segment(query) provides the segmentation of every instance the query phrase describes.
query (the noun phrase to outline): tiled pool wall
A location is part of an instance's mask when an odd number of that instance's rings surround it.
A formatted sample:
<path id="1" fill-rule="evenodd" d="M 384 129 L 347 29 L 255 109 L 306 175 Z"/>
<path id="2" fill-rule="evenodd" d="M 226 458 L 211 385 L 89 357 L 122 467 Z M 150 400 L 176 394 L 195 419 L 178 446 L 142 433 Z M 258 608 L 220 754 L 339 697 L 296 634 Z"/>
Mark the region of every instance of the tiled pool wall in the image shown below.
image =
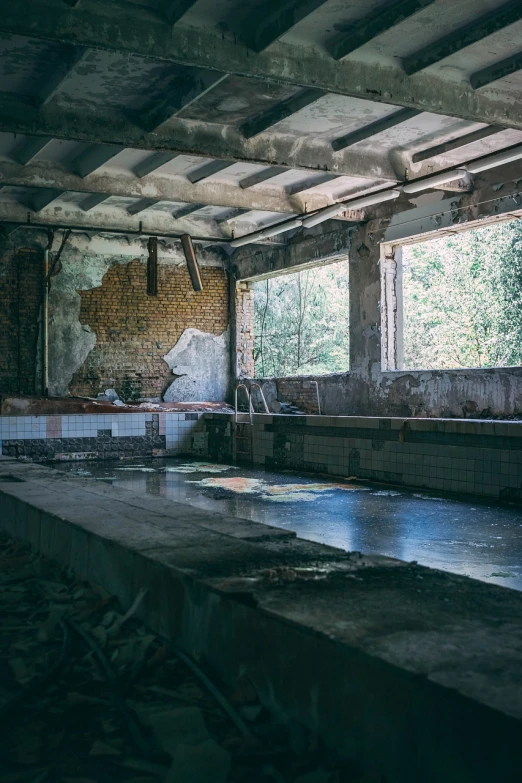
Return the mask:
<path id="1" fill-rule="evenodd" d="M 0 454 L 32 460 L 103 459 L 189 454 L 229 461 L 239 458 L 276 470 L 287 469 L 359 478 L 414 487 L 483 496 L 503 500 L 522 501 L 522 422 L 501 422 L 466 420 L 266 415 L 255 415 L 253 428 L 244 423 L 235 429 L 232 415 L 216 413 L 149 413 L 91 414 L 0 417 Z"/>
<path id="2" fill-rule="evenodd" d="M 466 494 L 510 501 L 522 501 L 522 422 L 502 422 L 471 420 L 255 415 L 251 439 L 252 462 L 273 469 L 291 469 L 365 479 L 433 490 Z M 224 414 L 206 414 L 204 422 L 208 432 L 209 456 L 215 459 L 232 458 L 234 445 L 232 416 Z M 242 425 L 243 436 L 249 425 Z"/>
<path id="3" fill-rule="evenodd" d="M 203 427 L 201 420 L 203 413 L 147 413 L 58 415 L 38 416 L 0 416 L 0 454 L 37 461 L 43 460 L 92 459 L 118 459 L 127 457 L 162 456 L 206 452 L 206 437 L 197 431 Z"/>

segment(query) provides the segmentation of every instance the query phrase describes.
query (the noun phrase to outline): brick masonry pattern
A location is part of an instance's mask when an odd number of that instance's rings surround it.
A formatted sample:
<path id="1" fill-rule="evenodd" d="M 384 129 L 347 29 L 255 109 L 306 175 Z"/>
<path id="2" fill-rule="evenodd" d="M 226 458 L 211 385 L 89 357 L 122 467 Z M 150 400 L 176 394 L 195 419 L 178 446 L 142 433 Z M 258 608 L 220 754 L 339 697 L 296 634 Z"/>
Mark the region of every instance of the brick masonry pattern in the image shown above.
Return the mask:
<path id="1" fill-rule="evenodd" d="M 2 259 L 0 285 L 2 305 L 0 309 L 0 392 L 7 393 L 36 394 L 40 392 L 37 375 L 37 348 L 39 328 L 39 319 L 43 290 L 43 252 L 34 250 L 22 249 L 6 255 Z"/>
<path id="2" fill-rule="evenodd" d="M 71 395 L 92 396 L 107 388 L 114 387 L 124 399 L 161 396 L 173 378 L 168 367 L 162 358 L 177 342 L 185 329 L 192 328 L 218 335 L 223 333 L 228 325 L 228 282 L 224 269 L 208 267 L 201 268 L 203 291 L 193 292 L 186 266 L 159 265 L 158 296 L 147 296 L 146 291 L 146 265 L 137 259 L 127 264 L 115 264 L 106 273 L 100 287 L 80 292 L 81 300 L 80 323 L 90 325 L 98 340 L 81 368 L 74 374 L 70 388 Z"/>

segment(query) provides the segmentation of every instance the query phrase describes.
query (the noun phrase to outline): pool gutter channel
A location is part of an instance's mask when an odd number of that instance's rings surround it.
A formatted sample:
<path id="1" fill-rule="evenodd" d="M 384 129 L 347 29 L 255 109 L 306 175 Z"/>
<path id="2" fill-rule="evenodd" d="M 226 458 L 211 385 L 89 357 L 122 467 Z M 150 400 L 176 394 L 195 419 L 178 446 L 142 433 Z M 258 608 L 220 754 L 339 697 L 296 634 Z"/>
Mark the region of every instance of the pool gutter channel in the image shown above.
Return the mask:
<path id="1" fill-rule="evenodd" d="M 384 557 L 359 555 L 298 539 L 288 531 L 213 513 L 161 498 L 144 497 L 88 479 L 72 477 L 40 465 L 1 460 L 0 472 L 17 479 L 0 483 L 0 528 L 116 595 L 124 608 L 130 607 L 141 589 L 148 591 L 136 614 L 151 630 L 172 641 L 233 686 L 247 678 L 265 706 L 283 721 L 297 721 L 316 733 L 348 763 L 361 783 L 385 780 L 389 783 L 516 781 L 522 764 L 522 653 L 522 593 Z"/>

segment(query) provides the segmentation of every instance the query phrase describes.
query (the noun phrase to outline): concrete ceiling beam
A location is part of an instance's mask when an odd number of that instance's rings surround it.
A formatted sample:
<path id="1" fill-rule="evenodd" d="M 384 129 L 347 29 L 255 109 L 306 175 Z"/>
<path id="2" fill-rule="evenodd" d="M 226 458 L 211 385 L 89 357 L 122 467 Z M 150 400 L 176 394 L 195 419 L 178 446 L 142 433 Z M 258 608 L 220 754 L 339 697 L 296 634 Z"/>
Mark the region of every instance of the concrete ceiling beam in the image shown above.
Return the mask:
<path id="1" fill-rule="evenodd" d="M 149 132 L 153 131 L 177 115 L 181 110 L 190 106 L 227 78 L 228 74 L 208 70 L 187 68 L 183 74 L 177 74 L 164 89 L 162 100 L 153 104 L 137 115 L 137 119 L 140 125 Z"/>
<path id="2" fill-rule="evenodd" d="M 135 216 L 127 214 L 124 210 L 102 211 L 93 214 L 87 213 L 78 205 L 67 205 L 62 208 L 57 215 L 53 210 L 39 221 L 31 219 L 31 225 L 37 225 L 68 228 L 89 231 L 115 231 L 123 233 L 163 236 L 178 236 L 184 232 L 181 226 L 177 227 L 174 219 L 170 214 L 156 211 Z M 0 202 L 0 223 L 15 223 L 27 225 L 27 207 L 23 204 L 8 202 Z M 203 239 L 217 239 L 223 241 L 223 237 L 211 231 L 211 222 L 208 226 L 202 225 Z"/>
<path id="3" fill-rule="evenodd" d="M 215 218 L 215 222 L 219 225 L 225 224 L 240 217 L 242 217 L 251 212 L 251 210 L 245 209 L 236 209 L 232 210 L 224 216 L 219 217 Z"/>
<path id="4" fill-rule="evenodd" d="M 472 88 L 476 90 L 522 70 L 522 51 L 499 62 L 470 74 L 470 83 Z"/>
<path id="5" fill-rule="evenodd" d="M 207 163 L 193 171 L 187 174 L 187 179 L 193 184 L 199 183 L 228 168 L 234 165 L 235 161 L 231 160 L 215 160 Z"/>
<path id="6" fill-rule="evenodd" d="M 317 176 L 286 187 L 285 191 L 289 196 L 298 194 L 338 179 L 335 175 L 326 174 Z"/>
<path id="7" fill-rule="evenodd" d="M 42 107 L 50 102 L 60 91 L 60 90 L 73 74 L 75 67 L 81 63 L 87 55 L 89 50 L 67 44 L 62 47 L 61 55 L 53 61 L 53 71 L 45 78 L 38 91 L 38 98 Z"/>
<path id="8" fill-rule="evenodd" d="M 247 189 L 273 178 L 285 172 L 287 170 L 282 167 L 270 167 L 247 177 L 241 180 L 239 183 L 240 188 Z"/>
<path id="9" fill-rule="evenodd" d="M 148 209 L 155 204 L 160 203 L 158 199 L 149 198 L 145 198 L 140 200 L 135 203 L 128 206 L 127 211 L 129 215 L 135 215 L 140 213 Z"/>
<path id="10" fill-rule="evenodd" d="M 184 16 L 197 1 L 198 0 L 163 0 L 160 10 L 162 14 L 169 24 L 174 25 Z"/>
<path id="11" fill-rule="evenodd" d="M 335 60 L 339 60 L 363 46 L 379 35 L 389 30 L 408 18 L 432 4 L 435 0 L 400 0 L 383 9 L 379 7 L 372 12 L 353 24 L 347 25 L 347 31 L 336 36 L 325 45 Z"/>
<path id="12" fill-rule="evenodd" d="M 34 191 L 27 206 L 34 212 L 39 212 L 49 206 L 55 201 L 59 199 L 64 193 L 64 191 L 58 190 L 51 188 L 47 189 L 42 188 Z"/>
<path id="13" fill-rule="evenodd" d="M 339 137 L 332 141 L 332 150 L 339 151 L 371 138 L 382 132 L 405 122 L 419 115 L 419 111 L 412 109 L 402 109 L 394 113 L 369 124 L 359 129 Z"/>
<path id="14" fill-rule="evenodd" d="M 289 134 L 270 139 L 261 136 L 246 140 L 236 129 L 177 117 L 168 124 L 152 133 L 146 133 L 121 112 L 109 110 L 96 112 L 86 116 L 81 104 L 66 110 L 53 103 L 38 110 L 29 99 L 9 93 L 0 93 L 0 130 L 23 135 L 43 135 L 55 138 L 91 143 L 92 147 L 81 162 L 82 170 L 88 170 L 91 165 L 101 165 L 125 147 L 160 152 L 197 156 L 217 160 L 236 161 L 308 171 L 323 171 L 368 179 L 380 178 L 388 180 L 396 178 L 386 154 L 379 156 L 355 153 L 338 156 L 334 154 L 328 141 L 311 147 L 305 144 L 295 144 L 295 137 Z M 105 161 L 103 155 L 113 153 Z"/>
<path id="15" fill-rule="evenodd" d="M 30 137 L 23 141 L 15 150 L 13 154 L 13 157 L 16 162 L 22 165 L 27 165 L 52 142 L 53 138 L 44 136 L 37 136 L 33 137 Z"/>
<path id="16" fill-rule="evenodd" d="M 311 235 L 300 231 L 288 243 L 279 247 L 265 248 L 259 253 L 259 246 L 251 245 L 240 248 L 233 253 L 230 259 L 230 268 L 237 280 L 259 281 L 268 279 L 284 272 L 294 272 L 347 259 L 351 243 L 351 236 L 355 228 L 354 224 L 345 223 L 341 226 L 338 222 L 329 221 L 323 225 L 317 233 Z"/>
<path id="17" fill-rule="evenodd" d="M 475 93 L 473 87 L 459 81 L 446 80 L 441 74 L 419 74 L 409 78 L 399 65 L 384 67 L 371 61 L 335 60 L 330 56 L 310 47 L 278 42 L 272 45 L 269 52 L 256 53 L 220 32 L 178 25 L 171 28 L 160 14 L 144 7 L 126 5 L 124 14 L 117 3 L 94 2 L 79 6 L 73 13 L 59 0 L 31 0 L 31 4 L 10 2 L 1 12 L 0 32 L 27 36 L 135 55 L 266 80 L 282 81 L 304 88 L 312 87 L 335 93 L 456 117 L 470 121 L 522 128 L 522 104 L 505 101 L 503 97 Z M 512 58 L 499 64 L 501 72 L 517 66 L 518 60 Z M 488 78 L 500 78 L 498 68 Z"/>
<path id="18" fill-rule="evenodd" d="M 502 132 L 505 128 L 494 126 L 490 126 L 485 128 L 466 134 L 457 138 L 426 149 L 413 154 L 412 159 L 412 163 L 417 163 L 461 148 Z"/>
<path id="19" fill-rule="evenodd" d="M 93 173 L 121 152 L 125 148 L 119 145 L 106 145 L 94 144 L 74 159 L 71 165 L 74 173 L 83 178 Z"/>
<path id="20" fill-rule="evenodd" d="M 180 156 L 176 153 L 162 152 L 152 154 L 139 164 L 133 168 L 133 172 L 137 178 L 142 178 L 155 171 L 162 166 Z"/>
<path id="21" fill-rule="evenodd" d="M 247 120 L 241 125 L 239 129 L 242 134 L 247 140 L 271 128 L 278 123 L 310 105 L 325 95 L 325 91 L 312 88 L 302 90 L 295 95 L 277 104 L 266 111 Z"/>
<path id="22" fill-rule="evenodd" d="M 162 176 L 158 174 L 140 179 L 131 175 L 117 177 L 102 173 L 95 173 L 84 178 L 64 170 L 55 164 L 43 163 L 36 163 L 25 166 L 5 161 L 0 161 L 0 183 L 8 184 L 13 186 L 55 188 L 67 191 L 108 197 L 115 196 L 130 198 L 155 198 L 159 200 L 202 206 L 211 206 L 252 209 L 285 213 L 300 213 L 302 206 L 298 199 L 292 199 L 283 192 L 272 192 L 246 191 L 233 183 L 203 182 L 194 185 L 184 178 L 180 177 Z M 325 205 L 325 196 L 306 198 L 310 208 L 318 208 Z"/>
<path id="23" fill-rule="evenodd" d="M 95 208 L 103 203 L 109 199 L 111 195 L 103 194 L 99 194 L 93 193 L 82 200 L 80 206 L 83 211 L 87 212 Z"/>
<path id="24" fill-rule="evenodd" d="M 300 21 L 324 5 L 329 0 L 269 0 L 260 5 L 258 9 L 251 9 L 247 2 L 244 13 L 235 15 L 229 19 L 228 24 L 242 43 L 253 51 L 258 53 L 263 51 L 293 28 Z"/>
<path id="25" fill-rule="evenodd" d="M 518 0 L 511 0 L 500 7 L 461 27 L 431 44 L 402 59 L 403 68 L 408 75 L 417 73 L 467 47 L 522 19 L 522 3 Z"/>
<path id="26" fill-rule="evenodd" d="M 177 209 L 171 214 L 175 219 L 179 219 L 195 213 L 199 211 L 209 205 L 198 203 L 193 204 L 188 204 L 183 207 Z"/>

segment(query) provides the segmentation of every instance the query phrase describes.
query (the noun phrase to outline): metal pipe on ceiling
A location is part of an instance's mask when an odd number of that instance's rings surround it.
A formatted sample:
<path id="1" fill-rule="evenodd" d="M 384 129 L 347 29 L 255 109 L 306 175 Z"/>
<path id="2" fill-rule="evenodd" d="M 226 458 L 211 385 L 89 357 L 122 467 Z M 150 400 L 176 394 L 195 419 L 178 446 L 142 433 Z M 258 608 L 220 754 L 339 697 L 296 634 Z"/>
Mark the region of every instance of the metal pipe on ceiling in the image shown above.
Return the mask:
<path id="1" fill-rule="evenodd" d="M 196 236 L 192 240 L 213 244 L 229 244 L 233 249 L 281 234 L 302 226 L 309 228 L 336 216 L 347 210 L 358 209 L 379 204 L 399 197 L 402 193 L 413 194 L 440 185 L 463 178 L 468 175 L 488 170 L 517 160 L 522 159 L 522 145 L 518 144 L 502 152 L 488 155 L 439 173 L 401 184 L 358 198 L 342 201 L 311 213 L 299 216 L 234 239 L 225 238 Z M 68 228 L 75 231 L 135 236 L 161 237 L 167 239 L 181 239 L 182 233 L 161 233 L 139 230 L 126 230 L 85 226 L 76 226 L 54 225 L 53 228 Z M 20 225 L 33 228 L 49 228 L 47 223 L 31 221 Z"/>
<path id="2" fill-rule="evenodd" d="M 431 188 L 464 178 L 470 174 L 478 173 L 522 158 L 522 145 L 517 145 L 511 149 L 493 155 L 489 155 L 435 175 L 425 177 L 374 193 L 368 196 L 336 203 L 309 215 L 303 215 L 299 218 L 280 223 L 273 227 L 270 236 L 283 233 L 297 227 L 301 223 L 305 228 L 309 228 L 336 216 L 347 210 L 358 209 L 382 203 L 399 197 L 402 193 L 409 194 L 418 193 Z M 266 229 L 232 240 L 229 244 L 234 248 L 264 239 Z"/>

